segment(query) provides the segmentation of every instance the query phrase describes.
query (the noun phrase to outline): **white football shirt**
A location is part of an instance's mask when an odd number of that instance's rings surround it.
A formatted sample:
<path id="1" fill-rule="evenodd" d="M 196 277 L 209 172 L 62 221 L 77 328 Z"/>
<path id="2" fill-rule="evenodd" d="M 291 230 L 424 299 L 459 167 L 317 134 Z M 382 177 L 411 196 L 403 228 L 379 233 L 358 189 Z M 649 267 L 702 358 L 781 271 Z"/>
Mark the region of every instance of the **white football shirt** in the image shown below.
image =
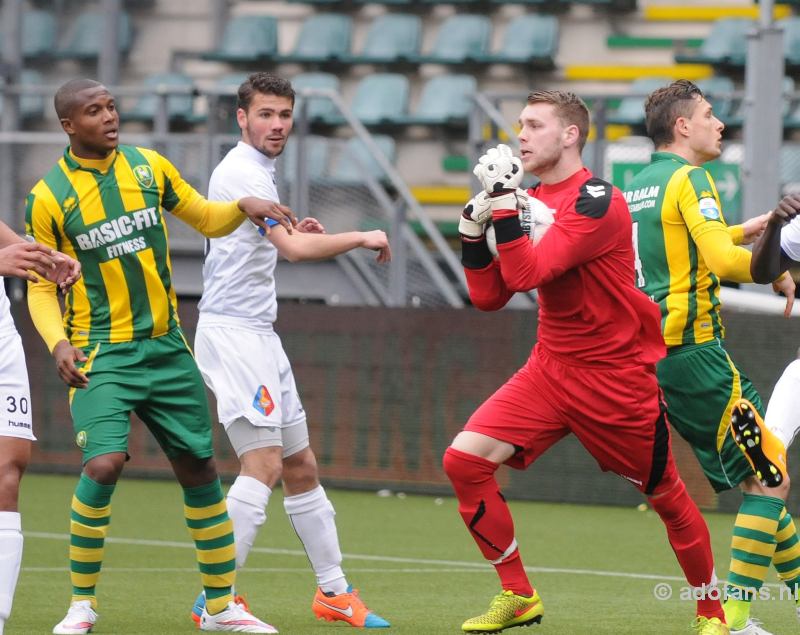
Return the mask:
<path id="1" fill-rule="evenodd" d="M 792 260 L 800 262 L 800 216 L 797 216 L 785 226 L 781 229 L 781 249 Z"/>
<path id="2" fill-rule="evenodd" d="M 11 315 L 10 307 L 10 303 L 5 291 L 4 277 L 0 276 L 0 338 L 8 335 L 17 333 L 16 328 Z"/>
<path id="3" fill-rule="evenodd" d="M 228 236 L 211 239 L 203 268 L 203 293 L 199 304 L 200 318 L 205 325 L 238 326 L 264 332 L 272 332 L 272 324 L 278 315 L 274 274 L 278 255 L 277 250 L 267 237 L 261 234 L 258 227 L 249 221 L 245 222 Z M 209 200 L 229 201 L 252 196 L 279 202 L 275 179 L 275 160 L 267 157 L 248 144 L 240 141 L 227 154 L 214 170 L 210 179 L 208 195 Z"/>

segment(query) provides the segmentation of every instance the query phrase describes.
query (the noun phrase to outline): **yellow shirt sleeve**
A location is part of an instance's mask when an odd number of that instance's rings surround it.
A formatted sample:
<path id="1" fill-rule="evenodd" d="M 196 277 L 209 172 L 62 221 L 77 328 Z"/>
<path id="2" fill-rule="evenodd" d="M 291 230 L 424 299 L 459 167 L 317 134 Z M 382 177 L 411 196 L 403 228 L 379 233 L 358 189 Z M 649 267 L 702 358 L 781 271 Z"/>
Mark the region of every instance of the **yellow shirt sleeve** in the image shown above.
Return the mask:
<path id="1" fill-rule="evenodd" d="M 57 296 L 57 284 L 41 278 L 36 283 L 28 282 L 28 305 L 30 314 L 35 327 L 51 352 L 59 341 L 68 339 L 63 325 L 61 309 Z M 54 249 L 59 249 L 52 225 L 59 223 L 61 215 L 59 208 L 57 218 L 43 199 L 36 197 L 35 190 L 28 197 L 26 201 L 26 233 L 41 244 Z"/>
<path id="2" fill-rule="evenodd" d="M 735 245 L 739 245 L 743 242 L 744 238 L 744 230 L 742 225 L 736 225 L 730 226 L 728 228 L 732 240 Z"/>
<path id="3" fill-rule="evenodd" d="M 212 238 L 226 235 L 238 228 L 247 217 L 238 207 L 238 200 L 229 202 L 209 201 L 195 190 L 189 183 L 184 180 L 176 168 L 163 156 L 157 155 L 159 164 L 164 175 L 164 194 L 162 202 L 164 208 L 171 212 L 178 218 L 191 226 L 207 237 Z"/>

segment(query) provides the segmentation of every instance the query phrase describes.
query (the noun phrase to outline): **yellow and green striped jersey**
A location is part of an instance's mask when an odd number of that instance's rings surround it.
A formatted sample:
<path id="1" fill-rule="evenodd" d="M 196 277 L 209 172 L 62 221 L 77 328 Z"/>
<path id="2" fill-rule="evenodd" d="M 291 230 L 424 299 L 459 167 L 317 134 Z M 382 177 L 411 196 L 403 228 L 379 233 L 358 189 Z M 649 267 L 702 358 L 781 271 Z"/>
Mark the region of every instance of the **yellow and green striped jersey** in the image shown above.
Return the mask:
<path id="1" fill-rule="evenodd" d="M 696 240 L 706 232 L 726 227 L 717 190 L 711 177 L 704 168 L 691 165 L 683 158 L 673 153 L 657 152 L 651 156 L 651 163 L 636 176 L 624 192 L 632 217 L 635 254 L 636 284 L 659 305 L 662 315 L 662 330 L 667 346 L 703 343 L 725 335 L 719 312 L 719 279 L 708 267 L 696 245 Z"/>
<path id="2" fill-rule="evenodd" d="M 67 148 L 58 163 L 34 186 L 26 201 L 26 230 L 35 240 L 75 257 L 82 264 L 82 277 L 66 297 L 63 324 L 66 336 L 74 346 L 84 346 L 100 342 L 122 342 L 160 336 L 178 326 L 177 301 L 172 282 L 167 230 L 162 213 L 162 207 L 196 226 L 197 210 L 209 204 L 191 187 L 168 160 L 150 149 L 122 145 L 104 160 L 77 159 Z M 41 280 L 36 286 L 51 284 Z"/>

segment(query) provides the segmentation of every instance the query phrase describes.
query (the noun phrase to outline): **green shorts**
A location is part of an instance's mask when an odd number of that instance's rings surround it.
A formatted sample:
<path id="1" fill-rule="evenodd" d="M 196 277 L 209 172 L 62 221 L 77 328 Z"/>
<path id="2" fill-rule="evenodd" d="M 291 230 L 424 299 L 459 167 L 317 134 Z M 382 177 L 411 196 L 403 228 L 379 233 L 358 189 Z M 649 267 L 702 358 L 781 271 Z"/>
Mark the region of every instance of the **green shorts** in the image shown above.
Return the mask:
<path id="1" fill-rule="evenodd" d="M 120 343 L 100 343 L 83 348 L 88 359 L 81 368 L 90 380 L 87 389 L 70 389 L 70 405 L 77 445 L 82 449 L 84 463 L 96 456 L 114 452 L 127 452 L 131 412 L 135 412 L 147 426 L 169 459 L 185 453 L 203 459 L 212 456 L 212 426 L 205 386 L 192 354 L 180 329 L 174 329 L 167 334 L 156 338 Z"/>
<path id="2" fill-rule="evenodd" d="M 739 371 L 724 349 L 721 341 L 716 340 L 702 344 L 682 346 L 671 350 L 666 358 L 657 364 L 658 379 L 666 400 L 669 420 L 674 428 L 691 446 L 707 478 L 716 492 L 731 489 L 753 474 L 752 468 L 733 440 L 729 431 L 730 411 L 735 400 L 743 397 L 749 400 L 763 417 L 764 411 L 760 397 L 748 378 Z"/>

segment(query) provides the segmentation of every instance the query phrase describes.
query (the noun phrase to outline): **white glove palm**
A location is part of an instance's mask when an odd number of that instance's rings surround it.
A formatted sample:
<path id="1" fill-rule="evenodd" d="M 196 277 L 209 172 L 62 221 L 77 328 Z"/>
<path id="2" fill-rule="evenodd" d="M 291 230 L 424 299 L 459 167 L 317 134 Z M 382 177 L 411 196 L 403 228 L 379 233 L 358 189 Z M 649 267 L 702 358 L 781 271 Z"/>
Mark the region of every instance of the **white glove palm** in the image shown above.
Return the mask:
<path id="1" fill-rule="evenodd" d="M 523 176 L 523 172 L 521 160 L 513 155 L 511 148 L 503 143 L 494 148 L 490 149 L 480 157 L 479 162 L 474 168 L 473 172 L 486 192 L 491 195 L 496 195 L 509 190 L 516 190 L 519 186 Z"/>
<path id="2" fill-rule="evenodd" d="M 458 229 L 460 234 L 468 238 L 476 239 L 481 237 L 484 232 L 485 224 L 491 220 L 492 214 L 491 204 L 487 193 L 482 191 L 468 201 L 460 216 Z"/>

